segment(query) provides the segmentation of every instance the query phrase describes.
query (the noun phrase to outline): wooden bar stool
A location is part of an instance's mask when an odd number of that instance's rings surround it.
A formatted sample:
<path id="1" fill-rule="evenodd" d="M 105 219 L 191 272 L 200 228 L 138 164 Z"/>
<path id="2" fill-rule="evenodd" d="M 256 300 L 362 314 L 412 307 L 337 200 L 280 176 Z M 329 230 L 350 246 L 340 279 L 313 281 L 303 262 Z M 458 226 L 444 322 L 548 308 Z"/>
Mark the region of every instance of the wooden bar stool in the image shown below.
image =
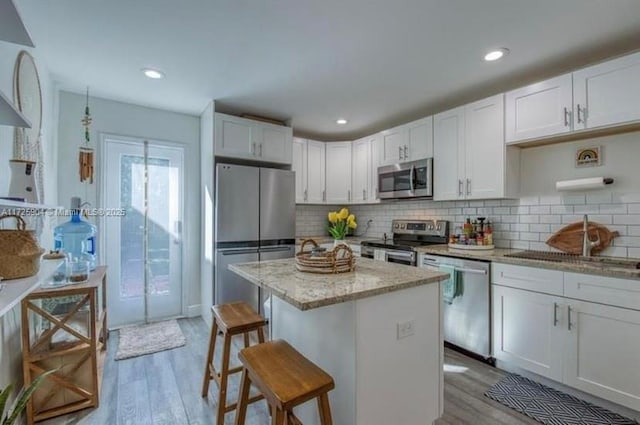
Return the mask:
<path id="1" fill-rule="evenodd" d="M 335 387 L 333 378 L 293 348 L 285 340 L 275 340 L 243 349 L 239 352 L 239 357 L 244 367 L 243 371 L 235 425 L 245 425 L 247 405 L 252 401 L 249 397 L 249 390 L 252 383 L 262 392 L 269 405 L 272 417 L 272 425 L 303 425 L 293 413 L 293 408 L 312 399 L 317 398 L 319 414 L 322 425 L 332 425 L 328 392 Z"/>
<path id="2" fill-rule="evenodd" d="M 226 413 L 236 409 L 237 403 L 227 405 L 227 388 L 229 375 L 244 370 L 241 366 L 229 368 L 232 336 L 243 334 L 245 347 L 249 347 L 250 343 L 249 333 L 256 330 L 259 343 L 264 343 L 264 336 L 263 327 L 266 321 L 259 315 L 245 302 L 236 302 L 212 306 L 213 320 L 202 389 L 202 397 L 207 397 L 211 378 L 216 381 L 219 388 L 217 418 L 217 425 L 224 425 L 224 417 Z M 220 373 L 216 371 L 214 364 L 214 354 L 218 330 L 222 331 L 224 343 Z M 248 399 L 249 404 L 264 398 L 261 394 Z"/>

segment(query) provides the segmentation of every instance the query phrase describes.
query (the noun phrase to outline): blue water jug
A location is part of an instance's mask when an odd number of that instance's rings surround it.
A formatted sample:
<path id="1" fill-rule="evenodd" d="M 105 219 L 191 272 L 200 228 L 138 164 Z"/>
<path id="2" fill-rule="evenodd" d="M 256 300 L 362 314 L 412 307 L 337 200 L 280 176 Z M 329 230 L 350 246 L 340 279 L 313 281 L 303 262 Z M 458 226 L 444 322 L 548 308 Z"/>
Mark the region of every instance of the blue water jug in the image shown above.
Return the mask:
<path id="1" fill-rule="evenodd" d="M 96 243 L 95 238 L 97 234 L 97 230 L 96 226 L 86 221 L 82 220 L 80 216 L 81 208 L 73 208 L 71 220 L 55 227 L 54 232 L 54 246 L 56 250 L 62 250 L 71 255 L 71 257 L 89 261 L 91 270 L 94 270 L 96 266 Z"/>

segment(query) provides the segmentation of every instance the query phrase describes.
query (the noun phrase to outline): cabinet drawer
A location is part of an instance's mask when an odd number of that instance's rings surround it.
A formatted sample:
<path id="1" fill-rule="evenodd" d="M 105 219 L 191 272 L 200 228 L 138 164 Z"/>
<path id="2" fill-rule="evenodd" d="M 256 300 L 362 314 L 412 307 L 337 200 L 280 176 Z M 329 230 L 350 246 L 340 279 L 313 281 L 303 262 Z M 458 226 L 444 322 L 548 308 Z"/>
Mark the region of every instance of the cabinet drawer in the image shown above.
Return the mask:
<path id="1" fill-rule="evenodd" d="M 640 281 L 574 273 L 564 273 L 565 297 L 620 307 L 640 310 Z"/>
<path id="2" fill-rule="evenodd" d="M 522 266 L 518 266 L 496 263 L 492 263 L 492 283 L 515 288 L 562 296 L 564 292 L 563 283 L 563 272 L 555 270 L 542 269 Z"/>

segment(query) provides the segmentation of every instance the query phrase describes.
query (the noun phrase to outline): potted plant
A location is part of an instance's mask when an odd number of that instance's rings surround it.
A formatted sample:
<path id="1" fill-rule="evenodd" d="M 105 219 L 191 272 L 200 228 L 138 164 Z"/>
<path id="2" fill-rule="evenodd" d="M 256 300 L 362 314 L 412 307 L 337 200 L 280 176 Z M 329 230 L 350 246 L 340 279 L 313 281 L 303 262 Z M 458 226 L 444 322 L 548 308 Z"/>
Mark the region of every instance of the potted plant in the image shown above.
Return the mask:
<path id="1" fill-rule="evenodd" d="M 349 213 L 348 208 L 342 208 L 340 211 L 330 212 L 328 214 L 329 225 L 328 230 L 330 234 L 334 239 L 334 246 L 344 242 L 345 237 L 350 229 L 355 229 L 357 226 L 356 220 L 354 215 Z"/>
<path id="2" fill-rule="evenodd" d="M 50 374 L 56 370 L 50 370 L 40 375 L 30 384 L 28 388 L 23 388 L 19 393 L 16 400 L 13 404 L 12 409 L 5 414 L 5 408 L 9 397 L 13 390 L 13 384 L 9 384 L 7 387 L 0 391 L 0 425 L 12 425 L 24 410 L 30 398 L 49 373 Z"/>

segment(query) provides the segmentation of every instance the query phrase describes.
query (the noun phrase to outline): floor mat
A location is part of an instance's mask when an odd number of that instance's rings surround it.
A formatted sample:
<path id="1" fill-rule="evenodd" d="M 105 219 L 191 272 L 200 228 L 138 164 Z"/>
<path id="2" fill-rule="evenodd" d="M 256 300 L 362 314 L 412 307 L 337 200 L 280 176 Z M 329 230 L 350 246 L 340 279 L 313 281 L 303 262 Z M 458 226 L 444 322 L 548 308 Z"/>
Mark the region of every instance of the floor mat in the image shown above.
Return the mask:
<path id="1" fill-rule="evenodd" d="M 549 425 L 639 425 L 636 421 L 622 416 L 608 410 L 515 374 L 509 374 L 489 389 L 484 395 L 541 423 Z"/>
<path id="2" fill-rule="evenodd" d="M 121 360 L 171 349 L 186 345 L 186 340 L 176 320 L 171 320 L 143 325 L 136 325 L 119 329 L 119 344 L 115 360 Z"/>

